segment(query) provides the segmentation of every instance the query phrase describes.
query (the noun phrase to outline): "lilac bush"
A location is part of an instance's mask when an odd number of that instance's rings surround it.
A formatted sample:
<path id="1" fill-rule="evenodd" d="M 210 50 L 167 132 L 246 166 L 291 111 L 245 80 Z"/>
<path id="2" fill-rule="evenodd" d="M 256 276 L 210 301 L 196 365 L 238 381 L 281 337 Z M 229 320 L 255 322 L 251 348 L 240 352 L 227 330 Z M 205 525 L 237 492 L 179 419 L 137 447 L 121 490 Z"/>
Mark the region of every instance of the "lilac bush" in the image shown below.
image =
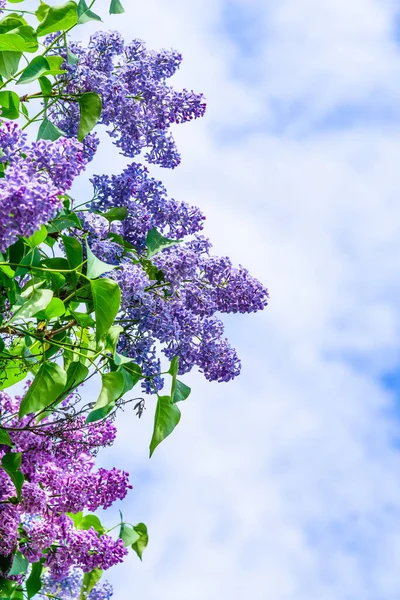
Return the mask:
<path id="1" fill-rule="evenodd" d="M 127 44 L 118 32 L 96 32 L 85 46 L 73 40 L 73 27 L 101 18 L 92 10 L 96 1 L 70 0 L 54 7 L 38 2 L 36 11 L 20 9 L 21 2 L 12 2 L 11 10 L 0 0 L 2 47 L 0 51 L 0 549 L 0 597 L 108 600 L 112 595 L 111 585 L 99 582 L 103 572 L 123 560 L 131 548 L 141 559 L 149 539 L 146 525 L 129 523 L 123 519 L 107 531 L 95 511 L 109 509 L 132 488 L 126 471 L 96 468 L 96 452 L 112 444 L 117 433 L 113 420 L 116 412 L 125 406 L 141 417 L 146 402 L 154 407 L 154 427 L 149 447 L 150 455 L 180 422 L 180 405 L 192 391 L 179 377 L 196 368 L 210 381 L 227 382 L 240 374 L 241 361 L 224 334 L 224 313 L 250 313 L 265 309 L 269 293 L 243 266 L 234 266 L 228 257 L 212 255 L 212 244 L 203 233 L 205 217 L 199 208 L 170 197 L 162 183 L 151 175 L 152 165 L 175 169 L 181 159 L 170 127 L 205 115 L 204 95 L 187 90 L 175 90 L 168 82 L 180 66 L 182 56 L 174 50 L 150 51 L 140 39 Z M 106 130 L 118 152 L 131 161 L 120 174 L 92 176 L 93 197 L 74 199 L 70 187 L 101 150 L 99 127 Z M 96 402 L 86 402 L 85 383 L 93 377 L 101 384 Z M 110 14 L 124 12 L 120 0 L 110 0 Z M 36 124 L 37 140 L 30 133 Z"/>

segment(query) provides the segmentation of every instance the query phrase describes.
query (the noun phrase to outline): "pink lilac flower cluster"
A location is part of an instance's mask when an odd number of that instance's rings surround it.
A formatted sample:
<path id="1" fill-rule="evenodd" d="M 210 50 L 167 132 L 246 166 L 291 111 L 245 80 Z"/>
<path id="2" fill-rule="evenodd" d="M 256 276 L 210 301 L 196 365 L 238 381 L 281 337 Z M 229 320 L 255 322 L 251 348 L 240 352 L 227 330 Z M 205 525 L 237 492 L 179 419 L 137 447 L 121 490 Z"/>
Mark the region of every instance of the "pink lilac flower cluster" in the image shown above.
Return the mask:
<path id="1" fill-rule="evenodd" d="M 0 555 L 7 556 L 20 549 L 31 564 L 41 559 L 46 548 L 45 565 L 49 568 L 51 577 L 57 581 L 66 577 L 72 567 L 78 567 L 86 572 L 95 568 L 106 569 L 123 560 L 127 552 L 122 541 L 105 534 L 100 535 L 92 528 L 85 530 L 76 529 L 72 520 L 67 514 L 110 507 L 115 500 L 123 499 L 130 487 L 127 473 L 116 469 L 94 469 L 94 453 L 99 447 L 111 444 L 115 440 L 116 429 L 110 421 L 98 422 L 85 426 L 83 417 L 78 416 L 68 420 L 67 427 L 52 417 L 43 419 L 39 425 L 33 426 L 31 414 L 18 421 L 19 397 L 12 398 L 2 390 L 0 394 L 0 416 L 1 424 L 10 428 L 9 434 L 14 446 L 0 445 L 0 459 L 8 452 L 22 452 L 21 470 L 25 478 L 20 502 L 15 502 L 16 491 L 11 479 L 5 471 L 0 468 Z"/>
<path id="2" fill-rule="evenodd" d="M 28 143 L 26 136 L 16 124 L 8 122 L 0 122 L 0 164 L 3 174 L 0 187 L 0 253 L 17 240 L 17 235 L 30 236 L 43 224 L 53 218 L 60 207 L 60 196 L 70 189 L 73 181 L 83 170 L 87 162 L 83 155 L 82 146 L 77 140 L 64 138 L 54 141 L 42 140 L 38 142 Z"/>
<path id="3" fill-rule="evenodd" d="M 126 45 L 119 32 L 98 32 L 92 35 L 86 48 L 76 43 L 71 43 L 70 48 L 79 59 L 76 65 L 64 64 L 68 72 L 65 93 L 76 94 L 90 91 L 98 93 L 102 97 L 103 107 L 100 123 L 109 127 L 108 132 L 125 157 L 133 157 L 146 150 L 145 158 L 150 162 L 165 167 L 174 168 L 180 163 L 180 156 L 173 138 L 169 131 L 171 124 L 184 122 L 203 116 L 206 106 L 203 96 L 187 90 L 177 91 L 167 84 L 167 80 L 177 71 L 182 59 L 181 55 L 174 51 L 162 50 L 158 52 L 149 51 L 140 39 Z M 51 110 L 52 119 L 69 136 L 76 136 L 79 124 L 79 108 L 72 102 L 67 111 L 61 110 L 58 105 L 54 105 Z M 89 157 L 92 157 L 98 143 L 96 135 L 92 134 L 85 139 L 85 147 Z M 56 46 L 53 51 L 62 54 L 66 50 Z"/>

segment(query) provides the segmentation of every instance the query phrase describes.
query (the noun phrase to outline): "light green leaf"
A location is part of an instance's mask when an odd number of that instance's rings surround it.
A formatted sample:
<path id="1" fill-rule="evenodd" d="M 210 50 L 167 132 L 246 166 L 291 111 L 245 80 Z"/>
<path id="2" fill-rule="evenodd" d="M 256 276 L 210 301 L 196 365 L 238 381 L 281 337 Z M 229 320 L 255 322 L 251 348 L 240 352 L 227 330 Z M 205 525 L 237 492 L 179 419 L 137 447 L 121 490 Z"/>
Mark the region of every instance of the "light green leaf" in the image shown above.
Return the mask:
<path id="1" fill-rule="evenodd" d="M 147 258 L 149 259 L 160 251 L 164 249 L 177 244 L 181 242 L 180 240 L 175 240 L 169 239 L 163 236 L 154 228 L 153 228 L 147 233 L 146 244 L 148 250 L 147 254 Z"/>
<path id="2" fill-rule="evenodd" d="M 148 544 L 149 537 L 146 525 L 144 523 L 140 523 L 134 526 L 134 531 L 138 534 L 139 538 L 132 544 L 132 548 L 136 553 L 142 561 L 142 556 L 144 551 Z"/>
<path id="3" fill-rule="evenodd" d="M 37 29 L 37 35 L 42 36 L 71 28 L 78 22 L 77 4 L 71 0 L 61 5 L 49 7 L 43 19 Z"/>
<path id="4" fill-rule="evenodd" d="M 45 17 L 50 7 L 50 6 L 45 3 L 41 0 L 39 8 L 37 9 L 35 15 L 36 13 L 37 20 L 41 22 Z"/>
<path id="5" fill-rule="evenodd" d="M 109 12 L 111 14 L 121 14 L 125 12 L 125 11 L 120 1 L 121 0 L 111 0 Z"/>
<path id="6" fill-rule="evenodd" d="M 19 63 L 22 56 L 22 52 L 2 51 L 0 53 L 0 75 L 8 79 L 15 74 L 18 70 Z"/>
<path id="7" fill-rule="evenodd" d="M 150 445 L 150 457 L 151 457 L 155 449 L 166 437 L 170 435 L 179 422 L 181 415 L 179 408 L 174 404 L 172 402 L 170 396 L 160 396 L 159 395 L 155 414 L 153 434 Z"/>
<path id="8" fill-rule="evenodd" d="M 105 213 L 96 211 L 96 214 L 99 214 L 108 220 L 110 223 L 114 221 L 121 221 L 125 219 L 128 215 L 128 211 L 127 207 L 114 207 Z"/>
<path id="9" fill-rule="evenodd" d="M 102 374 L 102 386 L 100 394 L 92 412 L 87 416 L 86 423 L 94 422 L 104 418 L 112 411 L 115 406 L 115 401 L 120 398 L 124 390 L 124 379 L 122 374 L 117 371 Z"/>
<path id="10" fill-rule="evenodd" d="M 106 273 L 107 273 L 115 269 L 117 267 L 114 265 L 108 264 L 102 261 L 95 256 L 90 249 L 89 245 L 86 242 L 87 256 L 87 277 L 90 279 L 95 279 Z"/>
<path id="11" fill-rule="evenodd" d="M 49 63 L 45 57 L 41 56 L 36 56 L 28 65 L 24 70 L 17 82 L 17 84 L 27 84 L 33 82 L 50 69 Z"/>
<path id="12" fill-rule="evenodd" d="M 6 430 L 0 427 L 0 445 L 7 445 L 11 447 L 13 445 L 9 435 Z"/>
<path id="13" fill-rule="evenodd" d="M 42 575 L 43 566 L 41 562 L 37 562 L 32 564 L 31 571 L 29 577 L 26 582 L 26 587 L 28 598 L 29 600 L 37 594 L 40 590 L 42 586 L 41 573 Z"/>
<path id="14" fill-rule="evenodd" d="M 29 565 L 28 561 L 22 553 L 18 551 L 16 551 L 14 557 L 11 569 L 8 574 L 8 576 L 17 575 L 26 573 L 27 570 Z"/>
<path id="15" fill-rule="evenodd" d="M 13 316 L 9 323 L 11 323 L 19 319 L 26 319 L 32 317 L 42 310 L 45 310 L 51 301 L 53 297 L 53 291 L 46 289 L 36 289 L 28 299 L 19 309 L 15 311 Z"/>
<path id="16" fill-rule="evenodd" d="M 82 530 L 88 530 L 92 528 L 101 535 L 105 533 L 105 529 L 102 525 L 100 520 L 95 514 L 89 514 L 82 517 L 79 522 L 76 526 L 77 529 Z"/>
<path id="17" fill-rule="evenodd" d="M 37 140 L 43 139 L 48 140 L 55 141 L 59 138 L 65 136 L 64 132 L 46 118 L 44 118 L 40 126 L 38 131 Z"/>
<path id="18" fill-rule="evenodd" d="M 47 228 L 42 224 L 39 230 L 35 231 L 33 235 L 26 239 L 26 241 L 31 248 L 34 248 L 38 246 L 46 239 L 47 235 Z"/>
<path id="19" fill-rule="evenodd" d="M 79 0 L 78 9 L 78 22 L 79 24 L 83 24 L 91 20 L 102 21 L 101 17 L 100 17 L 89 9 L 85 1 L 86 0 Z"/>
<path id="20" fill-rule="evenodd" d="M 78 140 L 82 141 L 89 132 L 95 127 L 99 120 L 102 108 L 102 100 L 99 94 L 92 92 L 86 92 L 79 98 L 80 116 L 80 121 L 78 135 Z"/>
<path id="21" fill-rule="evenodd" d="M 43 96 L 48 97 L 52 96 L 52 84 L 50 80 L 45 76 L 44 75 L 39 78 L 39 83 Z"/>
<path id="22" fill-rule="evenodd" d="M 78 63 L 79 61 L 79 57 L 72 52 L 68 47 L 67 50 L 67 63 L 70 65 L 74 65 Z"/>
<path id="23" fill-rule="evenodd" d="M 56 401 L 65 388 L 67 380 L 67 374 L 62 367 L 55 363 L 45 362 L 41 366 L 29 389 L 21 402 L 19 413 L 19 419 L 27 414 L 43 410 Z"/>
<path id="24" fill-rule="evenodd" d="M 100 580 L 102 576 L 103 571 L 99 569 L 95 569 L 90 572 L 84 574 L 79 600 L 86 600 L 91 592 L 95 586 Z"/>
<path id="25" fill-rule="evenodd" d="M 1 117 L 8 119 L 18 119 L 20 115 L 19 106 L 20 108 L 20 101 L 19 97 L 15 92 L 9 91 L 0 91 L 0 97 Z"/>
<path id="26" fill-rule="evenodd" d="M 1 356 L 0 357 L 0 361 L 2 365 L 0 372 L 0 390 L 2 390 L 12 386 L 17 383 L 25 379 L 27 375 L 27 368 L 22 360 L 10 360 L 9 358 L 3 363 Z"/>
<path id="27" fill-rule="evenodd" d="M 130 546 L 139 540 L 140 535 L 134 530 L 133 526 L 123 523 L 121 523 L 120 531 L 119 534 L 119 538 L 123 540 L 125 548 L 126 547 Z"/>
<path id="28" fill-rule="evenodd" d="M 61 299 L 57 298 L 53 298 L 49 304 L 43 312 L 45 314 L 43 315 L 45 320 L 50 320 L 61 316 L 65 314 L 65 307 L 64 303 Z"/>

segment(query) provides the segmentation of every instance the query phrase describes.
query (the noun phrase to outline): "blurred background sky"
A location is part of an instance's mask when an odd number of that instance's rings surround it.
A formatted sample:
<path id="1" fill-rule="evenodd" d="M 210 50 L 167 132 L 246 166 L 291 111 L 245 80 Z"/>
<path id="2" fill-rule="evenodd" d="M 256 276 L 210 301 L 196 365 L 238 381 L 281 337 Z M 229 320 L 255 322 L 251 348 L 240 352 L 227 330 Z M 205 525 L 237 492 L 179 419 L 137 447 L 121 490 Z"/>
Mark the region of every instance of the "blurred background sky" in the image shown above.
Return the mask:
<path id="1" fill-rule="evenodd" d="M 151 49 L 174 47 L 183 53 L 185 62 L 171 84 L 204 92 L 209 102 L 205 119 L 174 128 L 184 161 L 174 172 L 152 168 L 152 173 L 164 181 L 171 196 L 200 206 L 207 215 L 205 233 L 213 240 L 215 253 L 230 256 L 264 282 L 270 290 L 270 305 L 264 313 L 224 318 L 228 334 L 243 360 L 243 376 L 230 384 L 209 384 L 194 372 L 183 380 L 193 388 L 176 431 L 147 460 L 154 410 L 152 399 L 140 422 L 129 410 L 119 418 L 120 437 L 114 447 L 100 453 L 99 461 L 129 471 L 134 488 L 120 507 L 127 521 L 148 523 L 151 541 L 141 564 L 133 554 L 111 573 L 116 599 L 182 600 L 398 600 L 400 592 L 400 305 L 400 15 L 397 2 L 390 0 L 166 0 L 125 1 L 126 14 L 106 19 L 107 27 L 121 30 L 126 39 L 143 38 Z M 126 163 L 106 141 L 90 172 L 119 172 Z M 106 512 L 110 524 L 118 519 L 118 506 Z M 105 15 L 109 0 L 99 0 Z"/>

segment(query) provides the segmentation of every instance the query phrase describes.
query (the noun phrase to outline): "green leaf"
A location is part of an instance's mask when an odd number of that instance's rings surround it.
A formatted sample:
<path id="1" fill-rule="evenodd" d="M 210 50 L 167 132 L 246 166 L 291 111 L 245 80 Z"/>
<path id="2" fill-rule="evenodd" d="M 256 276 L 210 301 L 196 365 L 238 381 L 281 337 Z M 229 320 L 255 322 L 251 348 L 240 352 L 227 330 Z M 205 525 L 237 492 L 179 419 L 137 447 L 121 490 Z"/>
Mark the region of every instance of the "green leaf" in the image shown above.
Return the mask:
<path id="1" fill-rule="evenodd" d="M 0 51 L 0 75 L 8 79 L 15 74 L 18 70 L 19 63 L 22 56 L 22 52 L 8 51 Z"/>
<path id="2" fill-rule="evenodd" d="M 96 214 L 98 214 L 102 216 L 107 219 L 110 223 L 114 221 L 121 221 L 125 219 L 128 215 L 128 211 L 127 207 L 114 207 L 105 213 L 96 211 Z"/>
<path id="3" fill-rule="evenodd" d="M 111 14 L 121 14 L 125 12 L 125 11 L 120 1 L 121 0 L 111 0 L 111 2 L 109 12 Z"/>
<path id="4" fill-rule="evenodd" d="M 180 240 L 175 240 L 169 239 L 163 236 L 154 228 L 153 228 L 147 233 L 146 244 L 148 250 L 147 254 L 147 258 L 149 259 L 160 251 L 164 249 L 177 244 L 180 243 Z"/>
<path id="5" fill-rule="evenodd" d="M 68 29 L 77 24 L 78 20 L 77 4 L 71 0 L 70 0 L 61 5 L 49 7 L 43 19 L 37 29 L 37 35 L 42 36 Z"/>
<path id="6" fill-rule="evenodd" d="M 47 14 L 48 10 L 49 10 L 50 6 L 45 3 L 41 0 L 39 8 L 37 9 L 35 14 L 37 18 L 40 22 L 43 21 L 43 20 Z"/>
<path id="7" fill-rule="evenodd" d="M 88 416 L 85 423 L 90 423 L 104 418 L 112 411 L 115 406 L 115 401 L 120 398 L 124 390 L 124 380 L 123 376 L 119 371 L 102 374 L 102 386 L 101 391 L 93 410 Z"/>
<path id="8" fill-rule="evenodd" d="M 89 572 L 84 574 L 79 600 L 86 600 L 91 592 L 95 586 L 100 580 L 102 576 L 103 571 L 97 568 Z"/>
<path id="9" fill-rule="evenodd" d="M 89 315 L 87 313 L 77 312 L 70 309 L 71 316 L 75 319 L 78 324 L 79 325 L 84 328 L 91 327 L 95 327 L 95 322 L 93 318 Z"/>
<path id="10" fill-rule="evenodd" d="M 150 445 L 150 457 L 151 457 L 155 449 L 166 437 L 170 435 L 179 422 L 181 415 L 179 408 L 174 404 L 172 402 L 170 396 L 160 396 L 159 395 L 155 414 L 153 434 Z"/>
<path id="11" fill-rule="evenodd" d="M 19 97 L 15 92 L 9 91 L 0 91 L 0 97 L 1 117 L 8 119 L 18 119 L 20 114 L 19 108 L 20 106 L 20 101 Z"/>
<path id="12" fill-rule="evenodd" d="M 33 235 L 26 239 L 26 241 L 31 248 L 34 248 L 38 246 L 42 243 L 43 243 L 47 236 L 48 232 L 47 233 L 47 228 L 42 224 L 39 230 L 35 231 Z"/>
<path id="13" fill-rule="evenodd" d="M 0 34 L 0 51 L 24 52 L 27 51 L 27 45 L 23 37 L 20 35 L 12 33 L 7 33 L 5 34 Z"/>
<path id="14" fill-rule="evenodd" d="M 81 222 L 75 213 L 69 213 L 67 216 L 63 215 L 58 217 L 50 222 L 47 227 L 49 233 L 55 233 L 60 231 L 66 228 L 82 228 Z"/>
<path id="15" fill-rule="evenodd" d="M 0 427 L 0 445 L 6 445 L 12 447 L 12 442 L 6 430 Z"/>
<path id="16" fill-rule="evenodd" d="M 136 553 L 142 561 L 143 550 L 144 551 L 148 544 L 149 537 L 146 525 L 144 523 L 140 523 L 134 526 L 134 531 L 139 535 L 139 539 L 132 544 L 132 548 Z"/>
<path id="17" fill-rule="evenodd" d="M 78 140 L 82 141 L 89 132 L 95 127 L 99 120 L 102 108 L 102 100 L 99 94 L 92 92 L 86 92 L 79 98 L 80 116 L 80 121 L 78 135 Z"/>
<path id="18" fill-rule="evenodd" d="M 99 279 L 90 282 L 94 306 L 96 325 L 96 337 L 97 341 L 100 341 L 113 324 L 115 318 L 119 311 L 121 299 L 121 292 L 117 283 L 110 279 Z"/>
<path id="19" fill-rule="evenodd" d="M 40 411 L 49 406 L 56 401 L 60 394 L 64 391 L 67 380 L 67 374 L 62 367 L 55 363 L 45 362 L 41 366 L 28 391 L 20 403 L 19 419 L 30 413 Z"/>
<path id="20" fill-rule="evenodd" d="M 50 69 L 49 63 L 45 57 L 41 56 L 36 56 L 28 65 L 24 70 L 20 78 L 18 79 L 17 84 L 27 84 L 33 82 Z"/>
<path id="21" fill-rule="evenodd" d="M 46 118 L 44 118 L 40 126 L 38 131 L 37 140 L 41 139 L 55 141 L 59 138 L 65 136 L 65 133 L 59 128 Z"/>
<path id="22" fill-rule="evenodd" d="M 118 368 L 118 372 L 122 373 L 124 380 L 124 387 L 123 394 L 131 390 L 142 377 L 141 368 L 137 364 L 130 362 L 132 363 L 125 363 Z"/>
<path id="23" fill-rule="evenodd" d="M 83 24 L 91 20 L 102 21 L 101 17 L 100 17 L 89 9 L 85 1 L 86 0 L 79 0 L 78 9 L 78 22 L 79 24 Z"/>
<path id="24" fill-rule="evenodd" d="M 106 332 L 105 339 L 105 345 L 104 350 L 111 352 L 114 357 L 116 350 L 116 346 L 118 342 L 121 333 L 122 333 L 123 329 L 122 327 L 117 325 L 118 326 L 111 326 L 109 330 Z"/>
<path id="25" fill-rule="evenodd" d="M 41 576 L 43 568 L 42 562 L 37 562 L 32 564 L 31 571 L 29 577 L 26 582 L 26 589 L 29 600 L 39 592 L 42 586 Z"/>
<path id="26" fill-rule="evenodd" d="M 23 361 L 19 360 L 12 360 L 8 359 L 5 361 L 6 367 L 0 369 L 0 390 L 10 387 L 26 378 L 27 374 L 27 369 Z M 0 357 L 0 362 L 2 363 L 1 355 Z"/>
<path id="27" fill-rule="evenodd" d="M 25 479 L 23 474 L 20 470 L 22 455 L 20 452 L 16 453 L 10 452 L 3 455 L 1 462 L 1 466 L 5 472 L 9 475 L 15 487 L 17 494 L 17 499 L 20 500 L 22 487 Z"/>
<path id="28" fill-rule="evenodd" d="M 27 570 L 29 565 L 28 561 L 22 553 L 16 550 L 11 568 L 11 569 L 8 574 L 8 576 L 17 575 L 26 573 Z"/>
<path id="29" fill-rule="evenodd" d="M 26 319 L 32 317 L 42 310 L 45 310 L 50 303 L 53 297 L 53 291 L 48 289 L 36 289 L 31 295 L 28 299 L 19 309 L 15 311 L 13 316 L 9 322 L 11 323 L 19 319 Z"/>
<path id="30" fill-rule="evenodd" d="M 49 304 L 43 312 L 44 320 L 50 320 L 64 315 L 66 310 L 64 303 L 61 299 L 57 298 L 53 298 Z"/>
<path id="31" fill-rule="evenodd" d="M 48 97 L 52 96 L 52 85 L 51 81 L 44 75 L 39 78 L 39 83 L 43 96 Z"/>
<path id="32" fill-rule="evenodd" d="M 90 249 L 89 245 L 86 242 L 87 256 L 87 277 L 90 279 L 95 279 L 99 277 L 105 273 L 107 273 L 115 269 L 117 267 L 114 265 L 108 264 L 102 261 L 95 256 Z"/>
<path id="33" fill-rule="evenodd" d="M 88 530 L 92 528 L 101 535 L 105 533 L 105 529 L 102 525 L 100 520 L 97 516 L 93 514 L 89 514 L 81 518 L 79 522 L 76 526 L 77 529 L 82 530 Z"/>
<path id="34" fill-rule="evenodd" d="M 119 538 L 123 540 L 124 544 L 125 547 L 132 546 L 132 543 L 133 544 L 139 540 L 140 535 L 134 530 L 133 526 L 123 523 L 121 523 L 120 531 L 119 534 Z"/>
<path id="35" fill-rule="evenodd" d="M 89 369 L 83 364 L 79 362 L 74 361 L 68 366 L 67 375 L 67 379 L 64 392 L 61 397 L 61 400 L 68 396 L 71 392 L 85 380 L 89 373 Z"/>
<path id="36" fill-rule="evenodd" d="M 79 57 L 72 52 L 68 47 L 67 50 L 67 63 L 70 65 L 74 65 L 78 63 L 79 61 Z"/>
<path id="37" fill-rule="evenodd" d="M 174 393 L 172 396 L 172 401 L 174 404 L 178 402 L 186 400 L 189 396 L 191 392 L 191 388 L 179 380 L 176 380 L 175 388 Z"/>
<path id="38" fill-rule="evenodd" d="M 79 279 L 79 274 L 82 270 L 83 258 L 83 252 L 82 245 L 76 238 L 69 236 L 62 236 L 62 239 L 70 270 L 75 268 L 76 272 L 72 274 L 72 280 L 74 285 L 76 285 Z"/>

